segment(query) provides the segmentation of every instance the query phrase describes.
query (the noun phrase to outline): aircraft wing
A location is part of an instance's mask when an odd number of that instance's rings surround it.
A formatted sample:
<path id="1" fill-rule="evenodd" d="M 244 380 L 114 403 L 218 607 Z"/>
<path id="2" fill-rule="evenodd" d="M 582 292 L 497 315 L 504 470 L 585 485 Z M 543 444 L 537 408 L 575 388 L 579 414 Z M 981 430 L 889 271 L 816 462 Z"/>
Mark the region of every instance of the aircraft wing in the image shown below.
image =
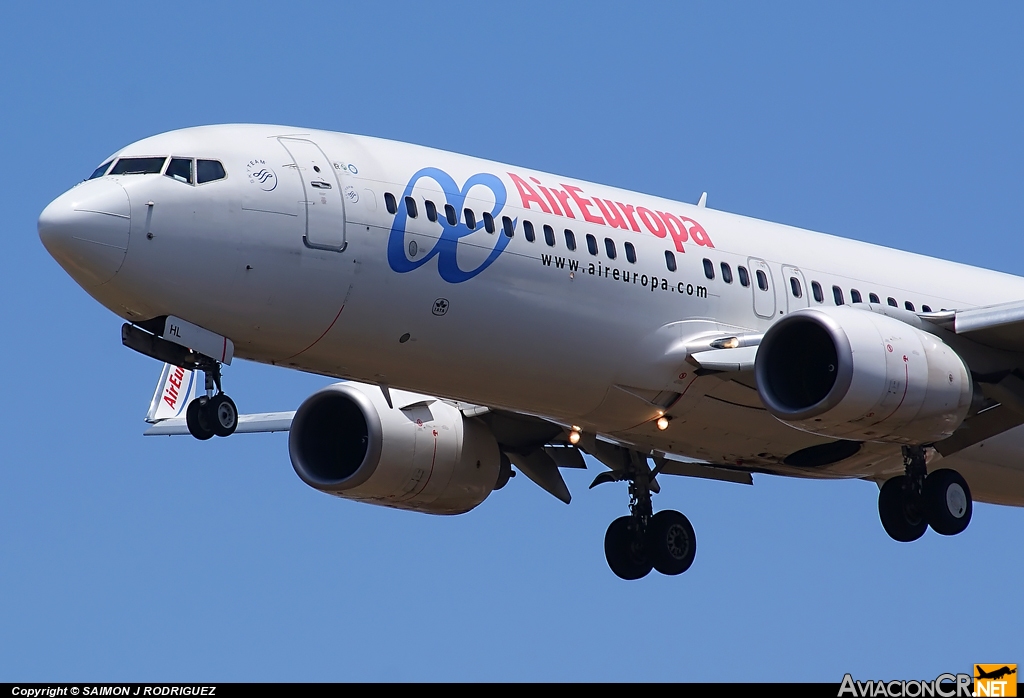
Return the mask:
<path id="1" fill-rule="evenodd" d="M 240 414 L 238 418 L 238 425 L 234 433 L 264 433 L 289 431 L 295 411 L 287 411 L 285 412 L 277 412 L 246 414 Z M 155 423 L 144 432 L 144 436 L 175 435 L 188 435 L 189 433 L 184 416 L 166 419 Z"/>
<path id="2" fill-rule="evenodd" d="M 1024 352 L 1024 301 L 1014 301 L 1006 303 L 962 310 L 945 311 L 920 314 L 921 318 L 952 331 L 979 344 L 1004 351 L 1017 352 Z"/>
<path id="3" fill-rule="evenodd" d="M 168 435 L 189 435 L 185 415 L 188 403 L 199 394 L 199 377 L 196 372 L 169 364 L 164 364 L 145 421 L 151 425 L 144 433 L 145 436 Z M 235 433 L 259 433 L 288 431 L 295 411 L 239 415 Z"/>

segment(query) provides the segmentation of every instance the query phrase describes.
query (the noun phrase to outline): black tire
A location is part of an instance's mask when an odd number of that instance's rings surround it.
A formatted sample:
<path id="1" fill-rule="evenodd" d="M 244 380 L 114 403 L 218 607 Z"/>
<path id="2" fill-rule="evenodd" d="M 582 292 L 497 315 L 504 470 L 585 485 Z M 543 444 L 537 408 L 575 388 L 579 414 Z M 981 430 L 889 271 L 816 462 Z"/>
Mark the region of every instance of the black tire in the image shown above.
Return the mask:
<path id="1" fill-rule="evenodd" d="M 234 433 L 238 423 L 238 416 L 237 409 L 232 399 L 225 394 L 221 393 L 213 397 L 203 408 L 207 416 L 207 420 L 215 434 L 220 437 L 227 437 Z"/>
<path id="2" fill-rule="evenodd" d="M 624 516 L 613 521 L 608 528 L 605 537 L 605 550 L 607 563 L 614 574 L 623 579 L 628 580 L 640 579 L 650 573 L 652 565 L 646 554 L 644 542 L 639 532 L 634 529 L 631 516 Z"/>
<path id="3" fill-rule="evenodd" d="M 939 469 L 929 474 L 925 479 L 924 492 L 924 505 L 928 523 L 936 533 L 948 536 L 959 534 L 966 529 L 970 522 L 973 511 L 972 497 L 967 483 L 957 471 L 950 469 Z"/>
<path id="4" fill-rule="evenodd" d="M 203 402 L 199 397 L 191 401 L 186 410 L 186 425 L 191 435 L 198 440 L 207 440 L 213 437 L 215 434 L 209 419 L 207 417 Z"/>
<path id="5" fill-rule="evenodd" d="M 901 542 L 911 542 L 920 538 L 926 531 L 928 524 L 924 516 L 915 514 L 907 504 L 903 486 L 907 476 L 897 476 L 886 481 L 879 492 L 878 507 L 881 524 L 888 535 L 894 540 Z"/>
<path id="6" fill-rule="evenodd" d="M 653 516 L 648 527 L 646 536 L 647 552 L 655 570 L 665 575 L 678 575 L 686 571 L 693 563 L 696 551 L 696 537 L 692 526 L 686 517 L 678 511 L 664 510 Z"/>

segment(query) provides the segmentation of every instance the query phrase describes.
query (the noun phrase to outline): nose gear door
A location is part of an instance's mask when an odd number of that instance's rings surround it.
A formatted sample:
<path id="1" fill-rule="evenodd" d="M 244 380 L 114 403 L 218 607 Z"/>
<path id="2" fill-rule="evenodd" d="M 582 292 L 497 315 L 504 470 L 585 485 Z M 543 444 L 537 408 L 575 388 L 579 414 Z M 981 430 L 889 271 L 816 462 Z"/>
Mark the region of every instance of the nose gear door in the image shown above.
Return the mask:
<path id="1" fill-rule="evenodd" d="M 280 141 L 291 156 L 302 183 L 304 199 L 299 202 L 300 208 L 305 210 L 305 224 L 303 241 L 308 247 L 341 252 L 346 248 L 344 204 L 340 183 L 329 160 L 320 148 L 311 140 L 281 137 Z"/>

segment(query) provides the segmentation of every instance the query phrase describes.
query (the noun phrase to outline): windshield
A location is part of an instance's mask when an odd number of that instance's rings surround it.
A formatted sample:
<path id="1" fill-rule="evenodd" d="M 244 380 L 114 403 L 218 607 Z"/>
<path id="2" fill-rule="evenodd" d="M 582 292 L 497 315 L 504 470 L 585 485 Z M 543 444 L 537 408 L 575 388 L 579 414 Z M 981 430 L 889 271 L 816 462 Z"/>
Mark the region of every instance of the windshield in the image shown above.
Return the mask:
<path id="1" fill-rule="evenodd" d="M 111 164 L 112 160 L 108 160 L 98 167 L 87 179 L 95 179 L 103 176 Z"/>
<path id="2" fill-rule="evenodd" d="M 109 173 L 110 175 L 129 174 L 160 174 L 167 157 L 145 157 L 143 158 L 123 158 L 119 159 Z"/>

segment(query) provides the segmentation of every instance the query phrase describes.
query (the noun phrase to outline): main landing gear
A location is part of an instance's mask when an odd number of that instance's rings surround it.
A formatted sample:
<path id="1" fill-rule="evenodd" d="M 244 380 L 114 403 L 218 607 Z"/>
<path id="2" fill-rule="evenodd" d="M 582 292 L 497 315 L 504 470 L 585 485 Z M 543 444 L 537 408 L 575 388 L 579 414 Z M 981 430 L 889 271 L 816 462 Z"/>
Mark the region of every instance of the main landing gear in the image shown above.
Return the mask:
<path id="1" fill-rule="evenodd" d="M 653 513 L 651 494 L 657 469 L 653 473 L 648 467 L 646 458 L 635 452 L 630 452 L 630 463 L 622 473 L 604 473 L 593 483 L 626 479 L 629 483 L 630 514 L 614 520 L 607 530 L 604 543 L 607 562 L 614 574 L 625 580 L 639 579 L 649 574 L 652 568 L 665 575 L 677 575 L 686 571 L 692 564 L 696 551 L 696 540 L 694 530 L 687 518 L 677 511 L 669 510 Z"/>
<path id="2" fill-rule="evenodd" d="M 924 534 L 928 526 L 941 535 L 956 535 L 966 529 L 971 520 L 973 508 L 970 490 L 965 480 L 957 471 L 949 469 L 939 469 L 927 474 L 924 447 L 903 447 L 906 474 L 889 479 L 882 485 L 878 500 L 879 516 L 884 529 L 890 537 L 899 542 L 908 542 L 916 540 Z"/>
<path id="3" fill-rule="evenodd" d="M 189 404 L 186 410 L 186 424 L 191 435 L 200 440 L 207 440 L 215 436 L 227 437 L 234 433 L 238 423 L 238 413 L 234 401 L 222 391 L 220 365 L 217 361 L 199 366 L 205 373 L 205 385 L 206 395 L 195 398 Z"/>

